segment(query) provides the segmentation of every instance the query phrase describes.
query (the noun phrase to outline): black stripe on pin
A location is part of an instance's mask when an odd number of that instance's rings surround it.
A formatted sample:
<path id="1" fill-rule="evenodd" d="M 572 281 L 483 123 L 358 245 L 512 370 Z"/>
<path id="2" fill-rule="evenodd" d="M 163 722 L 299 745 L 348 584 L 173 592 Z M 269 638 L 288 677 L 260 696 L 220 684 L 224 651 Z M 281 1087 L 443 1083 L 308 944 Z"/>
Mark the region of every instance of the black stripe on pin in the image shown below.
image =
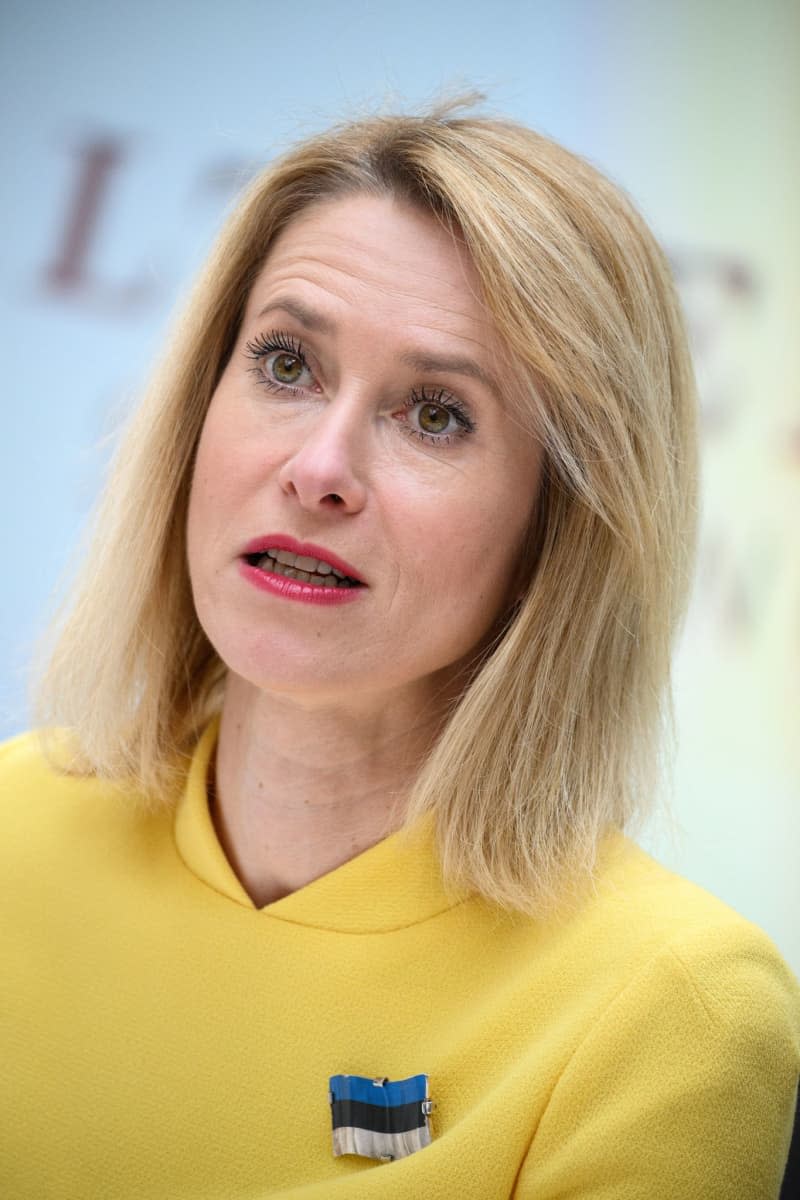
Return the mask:
<path id="1" fill-rule="evenodd" d="M 426 1119 L 419 1101 L 391 1107 L 377 1106 L 354 1100 L 334 1100 L 331 1106 L 333 1128 L 346 1127 L 353 1127 L 381 1133 L 401 1133 L 425 1126 Z"/>

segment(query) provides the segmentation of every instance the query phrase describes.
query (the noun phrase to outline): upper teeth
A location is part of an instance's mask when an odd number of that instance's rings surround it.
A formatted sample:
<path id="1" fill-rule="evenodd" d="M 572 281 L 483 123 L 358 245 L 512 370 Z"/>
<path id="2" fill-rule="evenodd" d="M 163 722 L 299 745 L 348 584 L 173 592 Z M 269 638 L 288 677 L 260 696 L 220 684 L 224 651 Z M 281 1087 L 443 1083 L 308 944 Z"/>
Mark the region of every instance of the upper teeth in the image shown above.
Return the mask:
<path id="1" fill-rule="evenodd" d="M 327 562 L 323 560 L 318 560 L 309 556 L 297 555 L 282 549 L 266 549 L 267 556 L 283 565 L 295 568 L 306 572 L 324 575 L 332 573 L 339 578 L 345 578 L 344 573 L 334 568 Z"/>

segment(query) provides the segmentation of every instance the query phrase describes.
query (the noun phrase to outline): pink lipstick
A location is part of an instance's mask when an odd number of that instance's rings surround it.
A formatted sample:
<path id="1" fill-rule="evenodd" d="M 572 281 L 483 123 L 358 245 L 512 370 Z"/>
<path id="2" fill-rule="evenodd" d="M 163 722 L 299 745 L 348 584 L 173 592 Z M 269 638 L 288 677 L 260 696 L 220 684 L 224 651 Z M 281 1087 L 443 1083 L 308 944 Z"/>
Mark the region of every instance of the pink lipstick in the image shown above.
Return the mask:
<path id="1" fill-rule="evenodd" d="M 311 543 L 303 542 L 283 534 L 269 534 L 251 541 L 244 548 L 240 557 L 240 570 L 245 578 L 260 589 L 285 598 L 307 603 L 328 605 L 352 602 L 367 586 L 352 566 L 326 548 Z"/>

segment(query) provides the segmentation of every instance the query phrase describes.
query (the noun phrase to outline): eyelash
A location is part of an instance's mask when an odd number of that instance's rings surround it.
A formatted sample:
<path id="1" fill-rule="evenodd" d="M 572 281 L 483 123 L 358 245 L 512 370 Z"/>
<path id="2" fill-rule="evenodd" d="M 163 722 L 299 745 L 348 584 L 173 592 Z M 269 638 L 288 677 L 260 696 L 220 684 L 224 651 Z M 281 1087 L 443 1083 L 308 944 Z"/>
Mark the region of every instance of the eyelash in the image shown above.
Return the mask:
<path id="1" fill-rule="evenodd" d="M 405 423 L 407 433 L 422 442 L 438 446 L 446 445 L 476 431 L 476 425 L 465 405 L 458 399 L 443 389 L 431 389 L 424 387 L 412 389 L 403 406 L 404 412 L 409 413 L 419 405 L 424 404 L 435 406 L 447 412 L 455 421 L 459 428 L 455 433 L 432 434 L 420 429 L 416 429 Z M 265 375 L 261 365 L 263 360 L 271 354 L 282 352 L 295 357 L 302 366 L 309 369 L 302 343 L 292 335 L 282 331 L 275 330 L 267 334 L 261 334 L 246 343 L 246 354 L 256 364 L 250 369 L 261 385 L 278 394 L 303 392 L 304 388 L 282 383 Z"/>

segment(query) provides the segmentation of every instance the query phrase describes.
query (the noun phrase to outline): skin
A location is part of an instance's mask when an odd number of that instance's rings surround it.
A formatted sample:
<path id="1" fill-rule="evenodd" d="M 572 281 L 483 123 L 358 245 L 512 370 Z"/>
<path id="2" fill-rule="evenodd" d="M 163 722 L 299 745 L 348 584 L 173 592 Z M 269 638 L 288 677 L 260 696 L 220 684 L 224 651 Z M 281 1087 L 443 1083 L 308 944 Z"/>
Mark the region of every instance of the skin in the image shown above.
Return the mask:
<path id="1" fill-rule="evenodd" d="M 198 618 L 229 671 L 216 760 L 212 811 L 221 843 L 246 890 L 259 907 L 292 892 L 379 841 L 401 821 L 404 799 L 464 680 L 470 661 L 514 599 L 520 550 L 540 486 L 541 450 L 533 438 L 521 431 L 508 410 L 516 376 L 481 302 L 478 278 L 463 246 L 428 215 L 391 197 L 356 196 L 322 203 L 302 212 L 277 239 L 252 289 L 237 343 L 210 404 L 198 449 L 188 520 L 189 567 Z M 299 603 L 258 590 L 242 576 L 240 556 L 250 539 L 277 532 L 324 547 L 351 563 L 365 584 L 352 603 L 328 607 Z M 276 330 L 284 348 L 263 352 Z"/>

